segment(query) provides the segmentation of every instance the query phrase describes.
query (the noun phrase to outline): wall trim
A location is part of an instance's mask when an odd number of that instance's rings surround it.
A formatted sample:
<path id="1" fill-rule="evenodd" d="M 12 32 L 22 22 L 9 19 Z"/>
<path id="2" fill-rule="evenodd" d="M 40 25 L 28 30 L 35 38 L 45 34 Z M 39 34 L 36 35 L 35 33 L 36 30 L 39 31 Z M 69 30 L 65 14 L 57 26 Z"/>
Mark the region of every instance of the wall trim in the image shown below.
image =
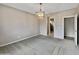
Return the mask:
<path id="1" fill-rule="evenodd" d="M 74 15 L 69 15 L 63 17 L 65 18 L 69 18 L 74 17 L 75 19 L 75 15 L 73 14 Z"/>
<path id="2" fill-rule="evenodd" d="M 67 37 L 71 37 L 76 38 L 74 36 L 64 35 Z"/>
<path id="3" fill-rule="evenodd" d="M 19 39 L 15 41 L 10 42 L 5 44 L 0 45 L 0 47 L 6 46 L 10 44 L 16 43 L 29 38 L 39 35 L 41 34 L 35 34 L 35 35 L 27 37 L 20 39 Z"/>

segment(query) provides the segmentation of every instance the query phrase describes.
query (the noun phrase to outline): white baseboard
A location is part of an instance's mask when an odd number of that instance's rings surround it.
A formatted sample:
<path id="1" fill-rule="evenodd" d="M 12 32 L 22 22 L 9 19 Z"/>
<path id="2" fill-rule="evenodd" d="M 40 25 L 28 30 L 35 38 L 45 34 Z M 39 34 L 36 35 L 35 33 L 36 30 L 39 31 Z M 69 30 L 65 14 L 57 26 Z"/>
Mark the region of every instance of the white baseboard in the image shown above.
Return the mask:
<path id="1" fill-rule="evenodd" d="M 40 33 L 40 35 L 48 36 L 46 35 L 48 34 L 44 34 Z"/>
<path id="2" fill-rule="evenodd" d="M 19 39 L 15 41 L 4 44 L 0 45 L 0 47 L 1 47 L 14 43 L 27 39 L 38 35 L 40 34 L 35 34 L 35 35 L 23 38 L 24 39 Z"/>
<path id="3" fill-rule="evenodd" d="M 65 36 L 69 37 L 73 37 L 75 36 L 70 36 L 66 35 Z"/>

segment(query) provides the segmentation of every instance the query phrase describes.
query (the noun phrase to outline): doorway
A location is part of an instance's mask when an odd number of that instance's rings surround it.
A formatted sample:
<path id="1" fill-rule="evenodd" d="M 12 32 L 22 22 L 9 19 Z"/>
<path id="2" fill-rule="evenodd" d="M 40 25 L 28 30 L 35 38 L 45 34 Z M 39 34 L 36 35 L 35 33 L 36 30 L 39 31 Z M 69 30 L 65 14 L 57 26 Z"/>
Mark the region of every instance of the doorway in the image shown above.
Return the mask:
<path id="1" fill-rule="evenodd" d="M 47 31 L 47 35 L 51 37 L 54 37 L 54 18 L 48 18 L 48 25 L 47 29 L 49 29 Z"/>
<path id="2" fill-rule="evenodd" d="M 79 23 L 79 14 L 77 17 L 77 45 L 79 45 L 79 25 L 78 27 Z"/>
<path id="3" fill-rule="evenodd" d="M 69 18 L 64 18 L 64 37 L 65 39 L 69 39 L 74 40 L 75 33 L 74 26 L 74 17 L 67 17 Z"/>

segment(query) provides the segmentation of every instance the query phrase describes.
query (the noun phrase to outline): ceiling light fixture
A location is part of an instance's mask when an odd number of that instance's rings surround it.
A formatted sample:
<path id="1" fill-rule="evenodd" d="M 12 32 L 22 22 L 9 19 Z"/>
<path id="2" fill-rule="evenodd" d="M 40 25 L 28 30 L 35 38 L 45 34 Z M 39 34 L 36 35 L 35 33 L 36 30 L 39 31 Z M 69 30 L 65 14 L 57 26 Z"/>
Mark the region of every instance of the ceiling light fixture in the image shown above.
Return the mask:
<path id="1" fill-rule="evenodd" d="M 36 15 L 40 17 L 44 17 L 45 14 L 43 10 L 42 9 L 42 3 L 40 3 L 40 11 L 35 13 L 37 14 Z"/>

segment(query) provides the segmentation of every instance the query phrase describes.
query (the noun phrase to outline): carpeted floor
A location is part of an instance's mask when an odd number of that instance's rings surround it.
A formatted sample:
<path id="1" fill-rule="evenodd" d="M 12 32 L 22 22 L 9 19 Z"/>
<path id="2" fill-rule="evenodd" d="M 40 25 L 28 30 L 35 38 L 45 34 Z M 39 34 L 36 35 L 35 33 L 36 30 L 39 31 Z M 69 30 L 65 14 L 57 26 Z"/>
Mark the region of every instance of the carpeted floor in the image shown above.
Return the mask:
<path id="1" fill-rule="evenodd" d="M 65 39 L 63 40 L 55 38 L 46 37 L 46 36 L 39 35 L 28 39 L 26 39 L 22 41 L 12 44 L 2 47 L 0 47 L 0 55 L 75 55 L 79 54 L 79 48 L 75 46 L 74 41 L 72 40 L 67 40 Z"/>

